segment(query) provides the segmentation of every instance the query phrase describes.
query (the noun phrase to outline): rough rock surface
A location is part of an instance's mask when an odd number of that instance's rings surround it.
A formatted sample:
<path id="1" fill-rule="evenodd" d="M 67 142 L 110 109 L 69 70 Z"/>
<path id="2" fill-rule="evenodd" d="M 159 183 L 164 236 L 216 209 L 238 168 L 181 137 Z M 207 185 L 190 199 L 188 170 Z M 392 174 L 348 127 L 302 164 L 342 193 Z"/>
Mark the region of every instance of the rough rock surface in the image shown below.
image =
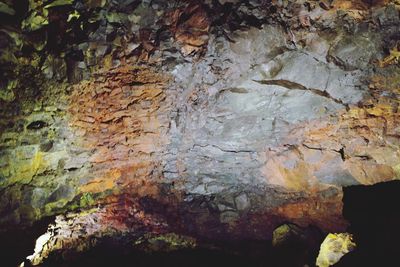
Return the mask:
<path id="1" fill-rule="evenodd" d="M 400 22 L 398 1 L 298 1 L 65 1 L 30 1 L 20 6 L 7 1 L 0 5 L 0 13 L 5 14 L 1 22 L 0 35 L 1 88 L 0 93 L 0 229 L 24 228 L 46 217 L 61 214 L 88 219 L 79 223 L 86 231 L 83 237 L 112 235 L 111 224 L 121 233 L 130 233 L 138 238 L 142 232 L 163 233 L 173 232 L 203 239 L 269 239 L 275 228 L 286 221 L 303 226 L 314 225 L 327 232 L 345 230 L 346 222 L 342 216 L 342 187 L 400 179 L 399 122 L 400 69 L 398 48 Z M 92 216 L 78 215 L 89 210 L 101 218 L 95 231 L 90 231 Z M 139 225 L 153 225 L 144 231 Z M 70 224 L 71 232 L 78 226 Z"/>
<path id="2" fill-rule="evenodd" d="M 352 236 L 347 233 L 341 233 L 339 234 L 328 234 L 324 241 L 322 242 L 320 252 L 316 262 L 316 266 L 321 267 L 327 267 L 331 266 L 335 264 L 346 254 L 352 251 L 357 245 L 352 241 Z"/>

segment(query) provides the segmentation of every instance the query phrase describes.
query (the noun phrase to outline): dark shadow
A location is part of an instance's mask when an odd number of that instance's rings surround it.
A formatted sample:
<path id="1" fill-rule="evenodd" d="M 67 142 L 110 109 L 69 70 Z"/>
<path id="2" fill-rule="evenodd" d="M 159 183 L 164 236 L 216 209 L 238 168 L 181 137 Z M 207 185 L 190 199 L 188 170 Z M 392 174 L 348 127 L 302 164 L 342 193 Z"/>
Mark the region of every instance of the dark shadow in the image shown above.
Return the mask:
<path id="1" fill-rule="evenodd" d="M 400 233 L 400 181 L 393 181 L 369 186 L 351 186 L 344 189 L 344 217 L 351 223 L 348 231 L 354 234 L 354 239 L 357 244 L 357 249 L 342 258 L 342 260 L 335 266 L 399 266 L 398 260 Z"/>
<path id="2" fill-rule="evenodd" d="M 304 244 L 293 243 L 293 246 L 287 246 L 279 250 L 272 248 L 269 241 L 237 241 L 214 243 L 208 248 L 184 249 L 167 252 L 145 252 L 132 249 L 132 243 L 121 240 L 117 244 L 115 240 L 109 240 L 97 246 L 89 251 L 79 254 L 67 252 L 62 255 L 51 255 L 41 267 L 77 267 L 81 266 L 90 267 L 126 267 L 130 266 L 143 267 L 202 267 L 206 266 L 211 267 L 219 267 L 223 266 L 236 267 L 302 267 L 308 262 L 304 257 Z"/>
<path id="3" fill-rule="evenodd" d="M 54 221 L 54 217 L 50 217 L 42 220 L 34 224 L 33 226 L 22 229 L 11 225 L 7 227 L 8 231 L 4 232 L 0 232 L 0 257 L 1 259 L 0 266 L 9 267 L 14 267 L 18 266 L 27 256 L 32 254 L 35 246 L 36 239 L 47 231 L 49 223 Z"/>

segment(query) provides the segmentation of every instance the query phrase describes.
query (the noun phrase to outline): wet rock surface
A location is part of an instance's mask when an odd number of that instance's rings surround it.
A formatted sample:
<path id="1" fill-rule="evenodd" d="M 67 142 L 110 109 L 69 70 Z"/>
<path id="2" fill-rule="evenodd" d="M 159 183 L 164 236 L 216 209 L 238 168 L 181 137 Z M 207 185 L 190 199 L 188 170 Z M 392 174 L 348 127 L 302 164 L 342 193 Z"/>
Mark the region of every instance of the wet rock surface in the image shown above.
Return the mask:
<path id="1" fill-rule="evenodd" d="M 3 232 L 28 228 L 36 221 L 62 214 L 72 220 L 82 220 L 77 224 L 68 224 L 53 236 L 51 251 L 94 247 L 90 240 L 121 236 L 135 240 L 146 233 L 159 234 L 174 233 L 197 239 L 232 240 L 252 239 L 271 240 L 273 230 L 286 221 L 304 227 L 313 225 L 325 232 L 345 231 L 347 223 L 342 214 L 342 187 L 354 185 L 368 185 L 400 178 L 399 125 L 400 114 L 398 109 L 400 81 L 398 44 L 400 20 L 398 1 L 336 1 L 22 1 L 18 4 L 8 1 L 0 2 L 0 13 L 5 14 L 0 23 L 0 224 Z M 78 242 L 63 236 L 63 230 L 72 232 L 83 229 Z M 91 232 L 92 220 L 97 229 Z"/>

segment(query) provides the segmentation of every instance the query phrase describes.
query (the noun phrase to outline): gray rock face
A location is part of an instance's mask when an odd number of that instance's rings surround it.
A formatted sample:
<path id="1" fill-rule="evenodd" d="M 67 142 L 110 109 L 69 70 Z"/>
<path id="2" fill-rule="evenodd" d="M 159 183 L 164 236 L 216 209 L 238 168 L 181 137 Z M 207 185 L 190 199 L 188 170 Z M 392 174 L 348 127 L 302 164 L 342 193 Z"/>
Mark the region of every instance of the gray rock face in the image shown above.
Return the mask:
<path id="1" fill-rule="evenodd" d="M 331 47 L 330 55 L 333 61 L 345 70 L 366 69 L 373 59 L 374 60 L 380 58 L 382 49 L 380 46 L 382 41 L 381 36 L 375 33 L 371 32 L 367 32 L 363 33 L 359 33 L 353 36 L 349 36 L 339 39 L 337 43 Z"/>
<path id="2" fill-rule="evenodd" d="M 234 44 L 217 39 L 209 44 L 209 53 L 199 62 L 175 66 L 173 73 L 181 92 L 179 102 L 185 103 L 178 111 L 177 120 L 174 121 L 170 149 L 176 157 L 169 155 L 166 159 L 166 176 L 170 179 L 179 179 L 185 177 L 187 192 L 195 194 L 216 194 L 228 187 L 248 184 L 266 186 L 269 179 L 261 171 L 263 163 L 259 153 L 284 145 L 299 145 L 302 139 L 289 141 L 287 137 L 295 125 L 327 117 L 358 103 L 368 94 L 367 88 L 361 86 L 361 80 L 366 76 L 360 69 L 344 70 L 339 66 L 326 61 L 328 54 L 323 56 L 299 49 L 292 50 L 286 42 L 286 35 L 279 26 L 265 26 L 261 29 L 253 28 L 244 32 L 239 32 Z M 340 186 L 354 183 L 354 178 L 346 171 L 335 174 L 330 173 L 343 161 L 338 154 L 326 169 L 314 173 L 321 182 Z M 218 66 L 218 62 L 224 62 L 224 70 L 217 80 L 211 68 Z M 206 92 L 199 96 L 198 87 L 205 88 Z M 177 169 L 178 162 L 183 166 L 183 173 Z M 357 54 L 348 54 L 349 57 L 356 58 Z M 298 164 L 294 161 L 289 169 Z M 290 160 L 283 163 L 290 166 Z"/>

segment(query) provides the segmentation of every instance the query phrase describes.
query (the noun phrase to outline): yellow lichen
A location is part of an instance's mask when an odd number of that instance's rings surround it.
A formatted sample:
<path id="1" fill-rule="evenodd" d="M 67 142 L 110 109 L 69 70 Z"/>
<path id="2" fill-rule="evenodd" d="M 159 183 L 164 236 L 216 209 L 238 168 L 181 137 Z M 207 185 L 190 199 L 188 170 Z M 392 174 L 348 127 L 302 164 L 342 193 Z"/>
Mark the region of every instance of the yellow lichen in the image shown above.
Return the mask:
<path id="1" fill-rule="evenodd" d="M 377 105 L 373 107 L 366 110 L 368 114 L 376 116 L 382 116 L 389 115 L 393 113 L 392 110 L 393 109 L 391 105 L 385 104 L 377 104 Z"/>
<path id="2" fill-rule="evenodd" d="M 316 266 L 321 267 L 327 267 L 331 266 L 335 264 L 346 254 L 354 249 L 356 245 L 352 240 L 352 235 L 348 233 L 342 233 L 336 234 L 329 233 L 321 245 L 319 254 L 316 261 Z"/>
<path id="3" fill-rule="evenodd" d="M 87 183 L 80 188 L 81 192 L 88 193 L 96 193 L 103 192 L 110 189 L 114 189 L 115 183 L 121 176 L 121 170 L 117 169 L 111 169 L 111 170 L 107 172 L 104 176 L 92 180 Z"/>
<path id="4" fill-rule="evenodd" d="M 390 54 L 385 58 L 381 61 L 379 63 L 380 67 L 384 67 L 389 65 L 398 63 L 400 59 L 400 52 L 396 46 L 395 48 L 390 50 Z"/>
<path id="5" fill-rule="evenodd" d="M 400 179 L 400 164 L 399 164 L 395 166 L 394 165 L 393 169 L 396 176 L 396 179 Z"/>
<path id="6" fill-rule="evenodd" d="M 43 152 L 40 152 L 38 148 L 34 148 L 31 156 L 27 157 L 26 151 L 22 150 L 15 152 L 14 157 L 7 160 L 8 162 L 5 167 L 0 169 L 0 176 L 7 177 L 9 178 L 4 181 L 10 184 L 17 182 L 24 183 L 29 183 L 35 175 L 39 174 L 47 168 L 47 164 L 44 158 Z"/>
<path id="7" fill-rule="evenodd" d="M 285 244 L 285 242 L 290 241 L 289 239 L 294 235 L 298 236 L 302 233 L 300 233 L 300 228 L 294 225 L 285 224 L 280 226 L 273 231 L 272 245 L 275 246 L 279 246 Z"/>
<path id="8" fill-rule="evenodd" d="M 68 17 L 67 22 L 69 22 L 74 19 L 78 19 L 80 16 L 79 11 L 78 13 L 75 9 L 74 12 L 70 13 Z"/>

